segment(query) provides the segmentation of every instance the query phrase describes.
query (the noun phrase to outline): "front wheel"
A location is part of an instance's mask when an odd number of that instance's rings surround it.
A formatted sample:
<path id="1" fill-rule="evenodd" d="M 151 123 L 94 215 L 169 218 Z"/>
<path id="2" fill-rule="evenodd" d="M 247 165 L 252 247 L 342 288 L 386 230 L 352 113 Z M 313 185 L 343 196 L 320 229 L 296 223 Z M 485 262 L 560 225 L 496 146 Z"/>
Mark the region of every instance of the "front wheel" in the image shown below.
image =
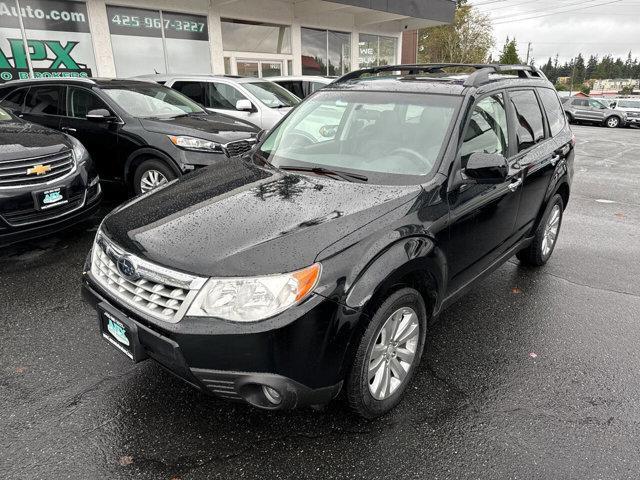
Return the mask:
<path id="1" fill-rule="evenodd" d="M 617 128 L 620 124 L 620 120 L 619 118 L 615 116 L 611 116 L 605 121 L 605 125 L 609 128 Z"/>
<path id="2" fill-rule="evenodd" d="M 411 288 L 404 288 L 393 293 L 377 308 L 359 343 L 354 362 L 346 382 L 346 390 L 348 401 L 352 409 L 362 417 L 371 419 L 385 414 L 399 403 L 420 361 L 426 337 L 427 315 L 424 302 L 419 292 Z"/>
<path id="3" fill-rule="evenodd" d="M 149 159 L 140 164 L 135 171 L 133 182 L 133 188 L 136 195 L 146 193 L 176 178 L 175 174 L 168 165 L 160 160 L 154 159 Z"/>
<path id="4" fill-rule="evenodd" d="M 533 266 L 542 266 L 548 261 L 552 254 L 555 247 L 562 223 L 564 204 L 562 197 L 556 193 L 549 203 L 541 222 L 536 231 L 532 242 L 529 246 L 516 254 L 517 257 L 522 263 Z"/>

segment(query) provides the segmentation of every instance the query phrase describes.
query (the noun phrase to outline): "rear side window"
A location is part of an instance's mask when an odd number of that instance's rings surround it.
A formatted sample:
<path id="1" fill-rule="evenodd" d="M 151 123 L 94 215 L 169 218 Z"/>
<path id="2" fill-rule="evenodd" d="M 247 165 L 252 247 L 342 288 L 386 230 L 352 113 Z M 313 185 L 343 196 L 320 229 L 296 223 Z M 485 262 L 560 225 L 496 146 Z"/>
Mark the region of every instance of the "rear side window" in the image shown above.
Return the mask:
<path id="1" fill-rule="evenodd" d="M 31 87 L 26 97 L 24 112 L 25 113 L 33 115 L 62 115 L 62 105 L 63 87 L 59 86 L 39 86 L 37 87 Z"/>
<path id="2" fill-rule="evenodd" d="M 172 88 L 178 91 L 189 98 L 198 103 L 204 106 L 205 102 L 204 87 L 201 82 L 196 82 L 178 81 L 173 84 Z"/>
<path id="3" fill-rule="evenodd" d="M 576 106 L 583 107 L 587 107 L 589 104 L 589 102 L 585 99 L 577 99 L 573 101 L 573 105 Z"/>
<path id="4" fill-rule="evenodd" d="M 13 109 L 17 111 L 22 111 L 24 101 L 28 88 L 21 88 L 15 90 L 5 97 L 3 101 L 0 104 L 1 106 L 6 107 Z"/>
<path id="5" fill-rule="evenodd" d="M 516 117 L 516 131 L 518 146 L 518 151 L 523 151 L 533 146 L 543 140 L 545 136 L 543 117 L 541 109 L 533 90 L 510 91 L 510 100 L 514 108 Z"/>
<path id="6" fill-rule="evenodd" d="M 303 89 L 303 83 L 300 81 L 283 81 L 281 82 L 276 82 L 281 86 L 286 89 L 300 98 L 305 98 L 305 93 Z"/>
<path id="7" fill-rule="evenodd" d="M 561 132 L 564 127 L 566 122 L 564 112 L 556 94 L 552 89 L 543 88 L 538 90 L 541 100 L 548 118 L 551 136 L 555 136 Z"/>

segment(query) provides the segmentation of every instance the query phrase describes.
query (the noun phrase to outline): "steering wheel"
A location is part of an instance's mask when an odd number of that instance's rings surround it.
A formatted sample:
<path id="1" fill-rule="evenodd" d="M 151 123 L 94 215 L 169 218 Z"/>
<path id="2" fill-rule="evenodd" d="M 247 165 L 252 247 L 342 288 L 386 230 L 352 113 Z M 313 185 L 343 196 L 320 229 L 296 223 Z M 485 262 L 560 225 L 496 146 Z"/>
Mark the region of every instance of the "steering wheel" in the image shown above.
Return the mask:
<path id="1" fill-rule="evenodd" d="M 403 156 L 409 160 L 417 167 L 423 169 L 427 167 L 425 163 L 425 158 L 418 152 L 410 148 L 400 147 L 393 150 L 389 155 L 399 154 Z"/>

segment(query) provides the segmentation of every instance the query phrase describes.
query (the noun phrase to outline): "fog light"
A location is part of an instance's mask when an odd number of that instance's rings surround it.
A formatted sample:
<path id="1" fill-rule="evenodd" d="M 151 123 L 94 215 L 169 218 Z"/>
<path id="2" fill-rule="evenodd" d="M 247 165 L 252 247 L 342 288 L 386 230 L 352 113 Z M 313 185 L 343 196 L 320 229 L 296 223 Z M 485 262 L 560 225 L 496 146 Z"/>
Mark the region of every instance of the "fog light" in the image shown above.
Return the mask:
<path id="1" fill-rule="evenodd" d="M 281 395 L 278 391 L 271 387 L 264 385 L 263 384 L 262 389 L 263 393 L 269 402 L 275 405 L 279 405 L 281 403 L 282 399 Z"/>

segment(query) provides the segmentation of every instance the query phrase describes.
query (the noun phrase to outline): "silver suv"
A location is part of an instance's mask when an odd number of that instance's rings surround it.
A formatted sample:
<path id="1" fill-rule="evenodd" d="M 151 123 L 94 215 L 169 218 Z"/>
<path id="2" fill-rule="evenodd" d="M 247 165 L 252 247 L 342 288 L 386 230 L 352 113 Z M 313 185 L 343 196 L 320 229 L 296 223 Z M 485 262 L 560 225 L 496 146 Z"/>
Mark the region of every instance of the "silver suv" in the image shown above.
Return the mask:
<path id="1" fill-rule="evenodd" d="M 207 111 L 221 113 L 252 123 L 261 129 L 269 130 L 276 124 L 294 107 L 299 104 L 301 100 L 284 88 L 268 80 L 259 78 L 230 76 L 159 74 L 140 76 L 135 79 L 153 81 L 174 89 L 205 107 Z"/>
<path id="2" fill-rule="evenodd" d="M 611 128 L 616 128 L 626 124 L 627 118 L 625 112 L 609 108 L 605 104 L 598 100 L 586 98 L 578 98 L 570 97 L 562 100 L 565 113 L 570 123 L 583 122 L 596 123 Z"/>

